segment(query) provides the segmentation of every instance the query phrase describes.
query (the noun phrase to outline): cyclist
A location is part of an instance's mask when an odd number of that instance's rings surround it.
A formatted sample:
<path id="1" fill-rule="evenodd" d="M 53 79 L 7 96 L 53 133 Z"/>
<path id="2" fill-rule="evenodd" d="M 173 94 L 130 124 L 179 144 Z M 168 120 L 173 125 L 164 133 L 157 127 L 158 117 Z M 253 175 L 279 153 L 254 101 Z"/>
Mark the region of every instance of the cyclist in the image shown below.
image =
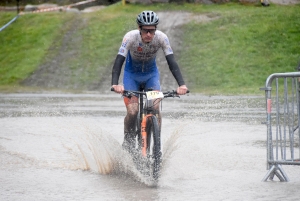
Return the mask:
<path id="1" fill-rule="evenodd" d="M 114 63 L 112 71 L 112 87 L 116 93 L 123 93 L 124 89 L 129 90 L 139 91 L 142 85 L 145 90 L 150 89 L 160 91 L 160 77 L 155 59 L 158 51 L 161 47 L 163 49 L 169 68 L 177 82 L 179 86 L 176 91 L 180 95 L 186 94 L 188 89 L 185 84 L 180 70 L 177 63 L 174 58 L 173 52 L 166 34 L 156 29 L 159 22 L 159 19 L 156 13 L 152 11 L 142 11 L 137 17 L 136 21 L 138 26 L 138 30 L 132 30 L 125 34 L 120 48 Z M 135 136 L 136 138 L 135 128 L 138 111 L 138 97 L 134 96 L 130 98 L 124 97 L 124 101 L 127 111 L 124 121 L 124 141 L 122 145 L 124 149 L 131 151 L 135 143 Z M 126 58 L 123 81 L 124 86 L 118 83 L 123 63 Z M 161 119 L 159 107 L 159 104 L 156 104 L 155 109 L 157 113 L 159 122 L 161 127 Z"/>

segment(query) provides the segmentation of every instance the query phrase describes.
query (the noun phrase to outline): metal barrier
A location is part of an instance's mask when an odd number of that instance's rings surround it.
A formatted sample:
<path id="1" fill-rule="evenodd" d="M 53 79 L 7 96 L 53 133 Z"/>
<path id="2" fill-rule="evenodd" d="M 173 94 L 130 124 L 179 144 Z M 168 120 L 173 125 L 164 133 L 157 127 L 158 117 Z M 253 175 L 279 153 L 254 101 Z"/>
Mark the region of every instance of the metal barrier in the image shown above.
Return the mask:
<path id="1" fill-rule="evenodd" d="M 0 28 L 0 32 L 3 30 L 15 21 L 19 16 L 18 14 L 16 17 L 15 17 L 10 21 L 2 27 Z"/>
<path id="2" fill-rule="evenodd" d="M 274 176 L 277 176 L 280 181 L 289 181 L 287 174 L 283 171 L 282 165 L 300 165 L 300 160 L 299 162 L 300 154 L 299 148 L 300 140 L 300 131 L 299 127 L 300 123 L 299 113 L 300 105 L 299 94 L 300 72 L 292 72 L 288 73 L 276 73 L 271 75 L 267 78 L 265 88 L 261 89 L 265 90 L 266 100 L 266 108 L 267 116 L 266 120 L 267 130 L 267 168 L 268 172 L 262 181 L 273 180 Z M 272 84 L 275 84 L 275 90 L 272 91 Z"/>

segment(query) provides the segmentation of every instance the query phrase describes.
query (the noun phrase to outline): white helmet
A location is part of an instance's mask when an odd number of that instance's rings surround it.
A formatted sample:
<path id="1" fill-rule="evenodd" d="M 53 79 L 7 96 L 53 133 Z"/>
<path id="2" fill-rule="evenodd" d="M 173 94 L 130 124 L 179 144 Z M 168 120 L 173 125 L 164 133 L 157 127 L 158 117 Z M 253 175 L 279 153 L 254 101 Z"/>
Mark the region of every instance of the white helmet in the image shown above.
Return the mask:
<path id="1" fill-rule="evenodd" d="M 145 11 L 141 12 L 138 16 L 136 21 L 139 26 L 149 26 L 153 25 L 155 26 L 159 23 L 159 19 L 156 13 L 152 11 Z"/>

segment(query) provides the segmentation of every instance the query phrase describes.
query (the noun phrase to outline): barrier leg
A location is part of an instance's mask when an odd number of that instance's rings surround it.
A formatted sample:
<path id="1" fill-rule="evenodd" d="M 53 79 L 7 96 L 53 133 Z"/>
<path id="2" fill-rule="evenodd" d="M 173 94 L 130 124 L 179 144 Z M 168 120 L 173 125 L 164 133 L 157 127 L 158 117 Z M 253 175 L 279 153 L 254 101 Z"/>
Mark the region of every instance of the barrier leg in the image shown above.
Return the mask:
<path id="1" fill-rule="evenodd" d="M 281 165 L 275 164 L 276 165 L 272 165 L 272 166 L 265 176 L 262 181 L 266 182 L 268 179 L 273 180 L 275 174 L 281 182 L 288 182 L 289 180 L 288 176 L 286 174 L 282 168 Z"/>
<path id="2" fill-rule="evenodd" d="M 277 167 L 285 179 L 286 182 L 290 181 L 289 180 L 288 176 L 287 175 L 283 169 L 281 165 L 277 165 Z"/>

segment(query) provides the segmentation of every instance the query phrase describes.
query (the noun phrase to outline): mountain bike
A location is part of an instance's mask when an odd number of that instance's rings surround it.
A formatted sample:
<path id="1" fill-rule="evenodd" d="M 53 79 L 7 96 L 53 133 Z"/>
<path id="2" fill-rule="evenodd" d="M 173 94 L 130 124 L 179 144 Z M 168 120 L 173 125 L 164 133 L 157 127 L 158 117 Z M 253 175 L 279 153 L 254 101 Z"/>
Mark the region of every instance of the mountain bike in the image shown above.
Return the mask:
<path id="1" fill-rule="evenodd" d="M 134 149 L 133 158 L 138 170 L 143 174 L 149 177 L 155 181 L 157 181 L 159 177 L 160 172 L 162 152 L 161 151 L 161 145 L 160 126 L 158 120 L 157 113 L 154 109 L 155 105 L 160 103 L 164 98 L 171 97 L 180 97 L 175 90 L 171 91 L 164 92 L 156 91 L 125 91 L 123 92 L 123 96 L 130 98 L 133 96 L 137 96 L 139 100 L 139 111 L 137 116 L 136 127 L 136 143 Z"/>

